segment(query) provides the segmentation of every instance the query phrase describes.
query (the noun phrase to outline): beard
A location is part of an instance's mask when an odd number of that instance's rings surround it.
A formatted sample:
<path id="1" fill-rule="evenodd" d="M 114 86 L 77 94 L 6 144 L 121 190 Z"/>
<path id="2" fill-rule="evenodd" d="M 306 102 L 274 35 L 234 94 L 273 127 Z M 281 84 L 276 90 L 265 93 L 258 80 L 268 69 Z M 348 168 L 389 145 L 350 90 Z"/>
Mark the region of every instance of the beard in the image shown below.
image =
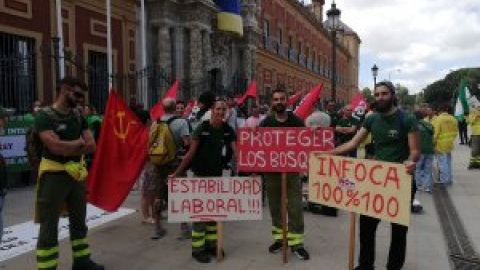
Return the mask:
<path id="1" fill-rule="evenodd" d="M 284 104 L 280 104 L 282 103 L 278 104 L 277 104 L 272 107 L 272 110 L 276 112 L 277 113 L 285 113 L 286 109 L 286 105 Z"/>
<path id="2" fill-rule="evenodd" d="M 394 100 L 392 99 L 388 99 L 390 100 L 385 100 L 377 101 L 375 102 L 376 106 L 375 109 L 380 113 L 385 113 L 389 111 L 393 106 L 394 104 Z"/>
<path id="3" fill-rule="evenodd" d="M 77 107 L 77 103 L 76 103 L 75 99 L 69 96 L 68 95 L 66 99 L 68 107 L 71 108 L 72 108 L 72 109 Z"/>

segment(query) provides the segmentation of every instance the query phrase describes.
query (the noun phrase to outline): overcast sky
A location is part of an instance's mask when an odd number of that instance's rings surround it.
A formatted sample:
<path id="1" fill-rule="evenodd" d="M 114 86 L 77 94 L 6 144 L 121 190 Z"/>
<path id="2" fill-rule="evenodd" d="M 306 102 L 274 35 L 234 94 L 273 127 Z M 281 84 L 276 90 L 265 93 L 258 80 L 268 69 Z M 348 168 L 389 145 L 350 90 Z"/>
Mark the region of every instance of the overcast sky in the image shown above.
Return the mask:
<path id="1" fill-rule="evenodd" d="M 341 10 L 341 20 L 357 32 L 362 41 L 360 52 L 360 88 L 373 86 L 373 78 L 371 74 L 371 68 L 375 63 L 379 68 L 379 75 L 377 81 L 390 78 L 395 83 L 399 83 L 408 87 L 411 93 L 417 93 L 429 84 L 444 77 L 449 71 L 464 67 L 480 67 L 480 0 L 336 0 L 337 7 Z M 325 12 L 330 8 L 332 0 L 325 0 Z M 309 4 L 312 0 L 304 0 Z"/>

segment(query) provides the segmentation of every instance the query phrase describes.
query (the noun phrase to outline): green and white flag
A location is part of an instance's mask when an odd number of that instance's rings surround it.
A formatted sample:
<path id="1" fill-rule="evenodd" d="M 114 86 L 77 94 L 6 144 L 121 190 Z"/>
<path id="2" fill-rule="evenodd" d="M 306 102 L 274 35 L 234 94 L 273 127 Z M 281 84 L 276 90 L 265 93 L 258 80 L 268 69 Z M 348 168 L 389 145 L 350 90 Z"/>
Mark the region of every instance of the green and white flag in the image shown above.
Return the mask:
<path id="1" fill-rule="evenodd" d="M 459 92 L 456 103 L 455 110 L 455 117 L 459 120 L 464 120 L 466 115 L 469 113 L 469 107 L 468 100 L 470 97 L 470 93 L 467 87 L 467 84 L 465 80 L 461 80 Z"/>

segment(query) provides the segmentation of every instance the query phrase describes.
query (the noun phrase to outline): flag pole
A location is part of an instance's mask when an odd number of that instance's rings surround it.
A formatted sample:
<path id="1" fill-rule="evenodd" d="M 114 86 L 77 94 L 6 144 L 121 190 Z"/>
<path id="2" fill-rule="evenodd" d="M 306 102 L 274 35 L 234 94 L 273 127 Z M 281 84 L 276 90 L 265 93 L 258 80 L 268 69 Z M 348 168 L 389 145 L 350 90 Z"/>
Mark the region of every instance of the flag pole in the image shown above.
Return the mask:
<path id="1" fill-rule="evenodd" d="M 56 80 L 58 81 L 64 78 L 65 74 L 64 56 L 64 52 L 63 23 L 63 19 L 61 9 L 62 11 L 62 5 L 61 0 L 56 0 L 56 19 L 57 35 L 59 42 L 58 41 L 59 50 L 58 55 L 60 76 L 61 77 Z"/>
<path id="2" fill-rule="evenodd" d="M 288 261 L 287 256 L 287 248 L 288 250 L 287 241 L 287 173 L 282 173 L 281 182 L 281 208 L 282 230 L 282 254 L 283 262 L 285 265 Z"/>
<path id="3" fill-rule="evenodd" d="M 111 18 L 111 0 L 106 0 L 106 10 L 107 14 L 106 18 L 107 22 L 107 75 L 109 91 L 111 91 L 113 84 L 112 79 L 113 73 L 112 60 L 112 39 Z"/>
<path id="4" fill-rule="evenodd" d="M 142 48 L 141 51 L 141 59 L 142 77 L 141 88 L 140 99 L 144 105 L 148 107 L 148 102 L 147 85 L 146 70 L 147 66 L 146 45 L 146 19 L 145 4 L 145 0 L 141 0 L 141 11 L 140 9 L 141 17 L 141 44 Z"/>

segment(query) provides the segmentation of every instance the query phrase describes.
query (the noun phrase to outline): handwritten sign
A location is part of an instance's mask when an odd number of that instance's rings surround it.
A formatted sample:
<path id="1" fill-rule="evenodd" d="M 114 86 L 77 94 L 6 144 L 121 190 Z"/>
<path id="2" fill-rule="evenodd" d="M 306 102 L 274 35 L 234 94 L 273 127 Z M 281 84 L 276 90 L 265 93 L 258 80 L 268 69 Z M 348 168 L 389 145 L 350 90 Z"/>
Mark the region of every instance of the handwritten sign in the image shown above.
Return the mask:
<path id="1" fill-rule="evenodd" d="M 332 149 L 334 146 L 334 134 L 331 128 L 313 130 L 309 128 L 258 128 L 255 132 L 250 129 L 239 129 L 237 143 L 237 167 L 239 171 L 252 172 L 308 172 L 308 160 L 310 151 L 323 151 Z"/>
<path id="2" fill-rule="evenodd" d="M 169 184 L 168 222 L 222 221 L 258 220 L 262 220 L 262 186 L 260 177 L 218 177 L 214 178 L 178 178 L 169 180 Z"/>
<path id="3" fill-rule="evenodd" d="M 310 156 L 309 165 L 309 201 L 377 218 L 402 225 L 409 226 L 410 220 L 410 207 L 412 178 L 406 172 L 406 167 L 402 164 L 332 156 L 313 152 Z"/>

